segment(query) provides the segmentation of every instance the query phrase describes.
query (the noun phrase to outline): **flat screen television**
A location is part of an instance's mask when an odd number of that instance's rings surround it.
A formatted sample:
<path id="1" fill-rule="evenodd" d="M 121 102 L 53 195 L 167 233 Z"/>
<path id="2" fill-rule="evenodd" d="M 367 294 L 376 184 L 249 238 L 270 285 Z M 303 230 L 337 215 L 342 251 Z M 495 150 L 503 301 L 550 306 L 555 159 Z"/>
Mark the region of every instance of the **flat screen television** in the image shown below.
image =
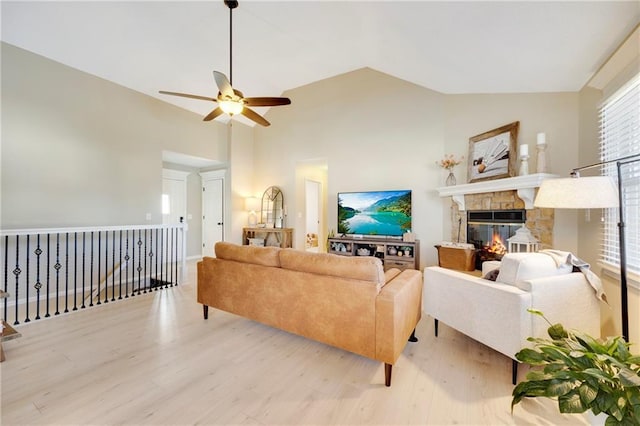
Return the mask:
<path id="1" fill-rule="evenodd" d="M 385 236 L 400 236 L 411 229 L 412 221 L 411 215 L 412 211 L 412 195 L 411 190 L 399 190 L 395 191 L 346 192 L 338 193 L 338 234 L 374 235 Z"/>

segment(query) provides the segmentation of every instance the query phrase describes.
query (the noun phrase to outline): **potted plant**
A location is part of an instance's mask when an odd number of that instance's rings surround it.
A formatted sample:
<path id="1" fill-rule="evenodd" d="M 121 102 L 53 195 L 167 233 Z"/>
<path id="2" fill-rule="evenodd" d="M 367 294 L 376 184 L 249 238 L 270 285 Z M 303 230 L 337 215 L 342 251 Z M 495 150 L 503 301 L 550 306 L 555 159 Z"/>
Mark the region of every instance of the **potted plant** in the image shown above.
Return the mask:
<path id="1" fill-rule="evenodd" d="M 525 397 L 544 397 L 557 399 L 560 413 L 582 413 L 590 409 L 594 416 L 604 412 L 607 416 L 605 425 L 640 425 L 640 356 L 631 354 L 629 350 L 630 345 L 620 336 L 600 340 L 576 331 L 568 331 L 560 324 L 551 324 L 541 311 L 529 309 L 532 314 L 539 315 L 549 323 L 548 332 L 550 339 L 531 338 L 527 339 L 534 343 L 534 348 L 524 348 L 516 354 L 516 359 L 535 368 L 527 374 L 525 381 L 519 383 L 513 390 L 511 409 Z"/>

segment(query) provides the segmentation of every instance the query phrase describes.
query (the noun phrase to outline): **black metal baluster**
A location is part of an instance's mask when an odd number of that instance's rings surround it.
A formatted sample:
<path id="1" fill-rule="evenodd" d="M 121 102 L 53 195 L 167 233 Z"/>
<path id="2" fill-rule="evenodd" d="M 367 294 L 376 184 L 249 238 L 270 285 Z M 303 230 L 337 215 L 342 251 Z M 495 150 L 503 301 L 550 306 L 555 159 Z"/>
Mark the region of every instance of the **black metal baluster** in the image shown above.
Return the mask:
<path id="1" fill-rule="evenodd" d="M 78 257 L 77 232 L 74 232 L 74 287 L 74 291 L 73 295 L 74 303 L 73 311 L 74 311 L 78 310 L 77 305 L 77 283 L 78 275 L 77 266 Z"/>
<path id="2" fill-rule="evenodd" d="M 95 232 L 91 231 L 90 250 L 90 290 L 89 294 L 90 300 L 89 306 L 92 307 L 93 305 L 93 293 L 94 259 L 94 233 Z"/>
<path id="3" fill-rule="evenodd" d="M 47 264 L 46 271 L 47 269 L 46 278 L 46 309 L 45 318 L 50 317 L 50 234 L 47 234 Z"/>
<path id="4" fill-rule="evenodd" d="M 109 252 L 108 245 L 108 231 L 105 231 L 105 266 L 104 264 L 105 270 L 104 268 L 105 274 L 105 296 L 104 303 L 108 303 L 109 302 L 108 297 L 108 250 Z"/>
<path id="5" fill-rule="evenodd" d="M 149 291 L 151 291 L 155 283 L 155 277 L 152 277 L 153 273 L 153 259 L 154 255 L 153 240 L 153 229 L 151 229 L 149 233 L 150 236 L 149 247 Z"/>
<path id="6" fill-rule="evenodd" d="M 60 315 L 59 308 L 59 273 L 62 266 L 60 263 L 60 257 L 59 259 L 60 251 L 60 243 L 59 241 L 60 235 L 58 232 L 56 235 L 56 263 L 54 267 L 56 271 L 56 311 L 54 315 Z"/>
<path id="7" fill-rule="evenodd" d="M 182 240 L 181 236 L 182 234 L 181 230 L 182 230 L 184 225 L 182 225 L 181 228 L 176 228 L 175 233 L 175 237 L 176 243 L 174 248 L 175 252 L 175 260 L 176 258 L 175 267 L 175 285 L 177 286 L 179 283 L 179 276 L 181 255 L 183 254 L 180 243 Z"/>
<path id="8" fill-rule="evenodd" d="M 135 230 L 132 230 L 132 236 L 131 257 L 131 275 L 132 291 L 131 296 L 135 296 L 135 254 L 136 250 L 135 245 Z"/>
<path id="9" fill-rule="evenodd" d="M 116 232 L 114 229 L 112 232 L 112 269 L 112 296 L 111 301 L 115 301 L 115 277 L 116 267 L 115 262 L 116 258 L 115 253 L 116 255 Z"/>
<path id="10" fill-rule="evenodd" d="M 85 309 L 86 308 L 85 303 L 85 295 L 86 275 L 85 277 L 86 271 L 86 232 L 83 232 L 82 235 L 82 302 L 81 309 Z"/>
<path id="11" fill-rule="evenodd" d="M 65 235 L 65 307 L 64 312 L 67 313 L 69 312 L 68 305 L 69 277 L 69 234 L 68 231 Z"/>
<path id="12" fill-rule="evenodd" d="M 5 293 L 8 293 L 8 252 L 9 236 L 7 235 L 5 236 L 4 245 L 4 289 Z M 8 298 L 3 298 L 3 319 L 6 323 L 8 316 L 7 310 L 8 302 Z"/>
<path id="13" fill-rule="evenodd" d="M 19 266 L 19 237 L 20 236 L 16 235 L 16 265 L 13 271 L 15 278 L 15 301 L 16 299 L 15 308 L 15 314 L 14 325 L 19 325 L 18 316 L 19 316 L 18 309 L 19 304 L 17 302 L 19 299 L 19 276 L 22 272 Z"/>
<path id="14" fill-rule="evenodd" d="M 40 280 L 40 257 L 42 253 L 40 246 L 40 234 L 37 234 L 37 239 L 36 243 L 37 245 L 36 249 L 33 253 L 37 255 L 36 266 L 36 283 L 33 285 L 36 290 L 36 315 L 35 320 L 40 320 L 40 291 L 42 287 L 42 284 Z"/>
<path id="15" fill-rule="evenodd" d="M 163 228 L 160 232 L 161 239 L 160 244 L 160 261 L 159 259 L 160 265 L 160 289 L 161 289 L 164 282 L 164 266 L 166 254 L 165 249 L 165 229 Z"/>
<path id="16" fill-rule="evenodd" d="M 25 323 L 30 322 L 29 313 L 29 279 L 30 275 L 29 270 L 30 264 L 29 266 L 30 244 L 30 236 L 28 233 L 26 236 L 26 274 L 25 279 L 26 283 L 25 290 L 25 295 L 26 305 L 25 303 L 26 314 Z"/>
<path id="17" fill-rule="evenodd" d="M 156 228 L 156 242 L 155 269 L 155 290 L 159 289 L 158 288 L 159 283 L 158 278 L 158 264 L 161 257 L 159 248 L 160 244 L 159 245 L 160 238 L 158 234 L 160 228 Z"/>
<path id="18" fill-rule="evenodd" d="M 119 273 L 119 298 L 117 299 L 121 300 L 122 298 L 122 269 L 123 271 L 122 263 L 122 230 L 120 230 L 119 233 L 119 265 L 118 267 L 120 272 Z"/>
<path id="19" fill-rule="evenodd" d="M 144 232 L 144 263 L 143 261 L 144 268 L 143 275 L 145 278 L 144 293 L 147 293 L 147 287 L 149 287 L 149 291 L 151 291 L 150 282 L 150 280 L 148 285 L 147 282 L 147 253 L 147 229 L 145 229 Z"/>
<path id="20" fill-rule="evenodd" d="M 101 231 L 98 231 L 98 242 L 97 265 L 97 301 L 96 305 L 100 305 L 102 304 L 101 299 L 101 248 L 102 244 L 101 237 Z"/>
<path id="21" fill-rule="evenodd" d="M 138 295 L 140 295 L 141 287 L 141 282 L 142 260 L 142 236 L 142 230 L 138 229 L 138 239 L 137 243 L 138 247 L 138 264 L 137 268 L 138 276 Z"/>
<path id="22" fill-rule="evenodd" d="M 169 275 L 168 279 L 169 283 L 169 286 L 173 287 L 173 282 L 174 278 L 173 274 L 174 262 L 174 234 L 175 228 L 172 228 L 168 230 L 170 237 L 169 251 L 170 253 L 170 260 L 168 268 L 169 268 Z"/>
<path id="23" fill-rule="evenodd" d="M 129 253 L 129 230 L 127 230 L 126 233 L 125 248 L 126 246 L 125 260 L 126 264 L 125 265 L 125 298 L 129 297 L 128 289 L 129 277 L 129 258 L 130 260 Z"/>
<path id="24" fill-rule="evenodd" d="M 170 228 L 166 228 L 165 233 L 165 264 L 164 262 L 165 268 L 165 277 L 164 284 L 165 282 L 164 289 L 168 288 L 169 281 L 170 279 L 169 275 L 170 257 L 170 250 L 169 246 L 170 234 Z"/>

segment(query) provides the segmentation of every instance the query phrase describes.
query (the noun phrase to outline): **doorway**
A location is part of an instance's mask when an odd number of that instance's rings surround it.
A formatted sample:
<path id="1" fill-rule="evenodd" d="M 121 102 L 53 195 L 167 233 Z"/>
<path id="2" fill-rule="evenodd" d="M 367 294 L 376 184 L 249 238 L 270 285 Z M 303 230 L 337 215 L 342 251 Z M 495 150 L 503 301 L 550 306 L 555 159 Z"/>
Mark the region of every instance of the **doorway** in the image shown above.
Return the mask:
<path id="1" fill-rule="evenodd" d="M 177 224 L 182 222 L 186 219 L 187 209 L 187 177 L 191 172 L 187 172 L 168 169 L 163 169 L 162 192 L 162 223 L 166 225 Z"/>
<path id="2" fill-rule="evenodd" d="M 203 256 L 214 256 L 214 247 L 217 242 L 224 241 L 224 182 L 225 170 L 221 171 L 205 172 L 201 173 L 202 181 L 202 233 L 203 231 L 202 240 L 203 241 L 202 252 Z"/>
<path id="3" fill-rule="evenodd" d="M 305 228 L 306 232 L 305 251 L 318 252 L 319 250 L 320 218 L 322 217 L 321 206 L 321 183 L 316 181 L 307 179 L 305 182 L 305 200 L 306 224 Z"/>

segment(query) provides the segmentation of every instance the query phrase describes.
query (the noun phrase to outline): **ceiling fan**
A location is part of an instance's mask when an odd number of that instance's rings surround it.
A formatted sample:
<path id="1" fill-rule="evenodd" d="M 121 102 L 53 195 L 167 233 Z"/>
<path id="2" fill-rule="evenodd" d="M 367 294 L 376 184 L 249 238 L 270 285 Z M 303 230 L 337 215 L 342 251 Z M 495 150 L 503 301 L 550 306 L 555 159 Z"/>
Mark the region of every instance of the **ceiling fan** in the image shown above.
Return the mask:
<path id="1" fill-rule="evenodd" d="M 164 91 L 158 91 L 163 94 L 210 101 L 217 102 L 218 106 L 203 118 L 204 121 L 210 121 L 225 113 L 231 116 L 237 114 L 241 114 L 260 125 L 269 127 L 270 123 L 266 119 L 249 107 L 263 107 L 285 105 L 291 104 L 291 99 L 284 97 L 244 97 L 243 93 L 233 88 L 232 83 L 233 70 L 232 65 L 232 12 L 238 5 L 238 1 L 234 0 L 224 0 L 225 5 L 229 8 L 230 14 L 230 37 L 229 80 L 223 72 L 213 71 L 214 79 L 219 90 L 216 97 L 205 96 L 174 92 Z"/>

